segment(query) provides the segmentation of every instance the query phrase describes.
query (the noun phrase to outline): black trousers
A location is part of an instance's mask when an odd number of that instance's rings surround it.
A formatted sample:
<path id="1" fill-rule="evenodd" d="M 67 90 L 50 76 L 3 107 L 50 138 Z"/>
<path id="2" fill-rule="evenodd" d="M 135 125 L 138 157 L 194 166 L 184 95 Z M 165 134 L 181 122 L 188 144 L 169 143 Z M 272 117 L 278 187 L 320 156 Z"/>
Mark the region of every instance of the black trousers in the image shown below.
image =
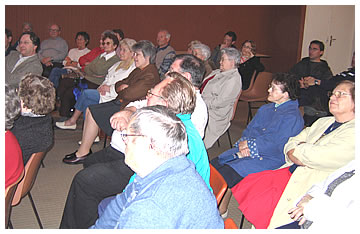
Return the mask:
<path id="1" fill-rule="evenodd" d="M 63 64 L 59 62 L 53 62 L 53 65 L 51 66 L 47 66 L 43 64 L 42 63 L 43 71 L 42 76 L 46 77 L 48 78 L 50 74 L 52 69 L 56 67 L 61 68 L 63 67 Z"/>
<path id="2" fill-rule="evenodd" d="M 70 229 L 88 228 L 94 224 L 98 217 L 98 205 L 104 198 L 115 195 L 122 192 L 128 183 L 130 178 L 135 173 L 124 163 L 125 155 L 110 146 L 108 146 L 102 150 L 92 154 L 85 160 L 83 169 L 76 174 L 72 182 L 65 205 L 60 227 Z"/>

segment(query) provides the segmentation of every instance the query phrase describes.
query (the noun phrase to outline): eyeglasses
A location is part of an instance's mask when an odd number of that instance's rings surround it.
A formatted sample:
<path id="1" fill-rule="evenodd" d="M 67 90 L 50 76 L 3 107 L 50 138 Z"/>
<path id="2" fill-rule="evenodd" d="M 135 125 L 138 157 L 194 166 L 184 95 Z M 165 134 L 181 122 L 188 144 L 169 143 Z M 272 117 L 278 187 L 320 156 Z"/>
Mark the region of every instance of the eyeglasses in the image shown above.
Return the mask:
<path id="1" fill-rule="evenodd" d="M 339 91 L 331 92 L 330 90 L 328 93 L 328 97 L 330 97 L 334 95 L 336 98 L 339 98 L 343 96 L 351 96 L 351 94 L 345 92 Z"/>
<path id="2" fill-rule="evenodd" d="M 151 89 L 147 91 L 147 97 L 149 97 L 154 96 L 162 99 L 165 100 L 165 98 L 159 95 L 157 95 L 152 92 L 154 90 L 152 89 Z"/>
<path id="3" fill-rule="evenodd" d="M 144 136 L 146 135 L 138 134 L 134 134 L 120 133 L 121 136 L 123 141 L 124 141 L 124 142 L 126 145 L 128 141 L 128 137 L 131 136 Z"/>
<path id="4" fill-rule="evenodd" d="M 50 32 L 57 32 L 61 30 L 58 29 L 49 29 Z"/>
<path id="5" fill-rule="evenodd" d="M 252 49 L 252 47 L 247 46 L 243 46 L 243 48 L 248 49 Z"/>
<path id="6" fill-rule="evenodd" d="M 111 42 L 103 42 L 101 43 L 104 47 L 104 45 L 108 45 L 108 46 L 112 44 Z"/>
<path id="7" fill-rule="evenodd" d="M 140 56 L 143 54 L 140 52 L 133 52 L 133 56 L 135 57 Z"/>

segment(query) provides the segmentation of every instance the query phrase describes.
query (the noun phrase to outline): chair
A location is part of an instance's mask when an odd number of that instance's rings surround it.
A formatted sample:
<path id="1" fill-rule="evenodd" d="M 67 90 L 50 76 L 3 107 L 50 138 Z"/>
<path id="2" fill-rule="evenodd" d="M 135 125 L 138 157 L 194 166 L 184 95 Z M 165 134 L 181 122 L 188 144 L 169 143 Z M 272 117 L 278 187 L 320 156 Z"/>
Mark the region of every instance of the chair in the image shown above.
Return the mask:
<path id="1" fill-rule="evenodd" d="M 251 110 L 259 107 L 252 107 L 251 104 L 253 102 L 267 102 L 268 93 L 267 91 L 272 80 L 272 73 L 268 72 L 259 72 L 257 76 L 254 74 L 252 79 L 254 79 L 247 90 L 243 91 L 240 96 L 240 101 L 244 101 L 248 102 L 248 111 L 247 124 L 250 122 L 253 116 Z"/>
<path id="2" fill-rule="evenodd" d="M 19 183 L 17 188 L 12 202 L 12 206 L 16 206 L 20 203 L 22 198 L 28 195 L 29 198 L 40 228 L 43 229 L 40 218 L 36 209 L 36 207 L 31 195 L 30 191 L 32 188 L 36 178 L 40 165 L 40 164 L 43 159 L 45 155 L 45 152 L 40 152 L 32 154 L 32 155 L 27 163 L 26 162 L 25 169 L 25 174 L 23 180 Z M 12 228 L 11 222 L 10 220 L 10 224 Z"/>
<path id="3" fill-rule="evenodd" d="M 232 145 L 230 134 L 229 128 L 230 130 L 231 123 L 233 120 L 235 116 L 238 103 L 239 99 L 241 95 L 242 91 L 241 90 L 237 97 L 235 103 L 234 101 L 233 110 L 232 116 L 229 123 L 229 126 L 226 131 L 227 133 L 230 146 L 230 148 L 234 147 Z M 218 148 L 219 146 L 220 148 L 220 144 L 219 139 L 221 136 L 217 139 Z"/>
<path id="4" fill-rule="evenodd" d="M 5 228 L 8 228 L 10 215 L 11 213 L 11 206 L 14 195 L 17 187 L 20 181 L 23 179 L 24 175 L 24 169 L 21 174 L 17 180 L 12 184 L 8 186 L 5 190 Z"/>
<path id="5" fill-rule="evenodd" d="M 220 173 L 210 164 L 210 185 L 216 198 L 218 207 L 228 187 L 226 182 Z"/>
<path id="6" fill-rule="evenodd" d="M 237 225 L 236 224 L 233 220 L 234 219 L 228 218 L 224 221 L 225 230 L 226 229 L 238 229 Z"/>

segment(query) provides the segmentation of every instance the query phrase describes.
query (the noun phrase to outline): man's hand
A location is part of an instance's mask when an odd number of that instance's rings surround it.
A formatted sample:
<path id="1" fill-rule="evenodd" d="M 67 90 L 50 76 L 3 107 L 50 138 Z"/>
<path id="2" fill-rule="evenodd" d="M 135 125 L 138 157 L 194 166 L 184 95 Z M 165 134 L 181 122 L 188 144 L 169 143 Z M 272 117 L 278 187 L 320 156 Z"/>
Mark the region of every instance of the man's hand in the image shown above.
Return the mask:
<path id="1" fill-rule="evenodd" d="M 110 123 L 112 128 L 118 131 L 122 131 L 126 129 L 127 127 L 132 114 L 136 111 L 136 108 L 134 107 L 129 107 L 131 108 L 127 108 L 112 115 L 112 116 L 110 119 Z"/>
<path id="2" fill-rule="evenodd" d="M 51 60 L 52 60 L 51 57 L 46 57 L 42 59 L 41 60 L 41 61 L 44 65 L 49 66 L 47 64 L 51 63 L 52 65 Z"/>
<path id="3" fill-rule="evenodd" d="M 293 208 L 288 211 L 288 214 L 291 216 L 289 217 L 295 221 L 299 221 L 299 225 L 303 225 L 306 220 L 303 216 L 303 214 L 304 208 L 313 197 L 307 194 L 297 203 L 296 207 Z"/>
<path id="4" fill-rule="evenodd" d="M 307 85 L 307 86 L 311 86 L 315 85 L 315 80 L 318 80 L 313 77 L 309 76 L 307 77 L 305 77 L 304 80 Z"/>
<path id="5" fill-rule="evenodd" d="M 307 89 L 308 87 L 308 85 L 303 77 L 299 80 L 300 88 Z"/>

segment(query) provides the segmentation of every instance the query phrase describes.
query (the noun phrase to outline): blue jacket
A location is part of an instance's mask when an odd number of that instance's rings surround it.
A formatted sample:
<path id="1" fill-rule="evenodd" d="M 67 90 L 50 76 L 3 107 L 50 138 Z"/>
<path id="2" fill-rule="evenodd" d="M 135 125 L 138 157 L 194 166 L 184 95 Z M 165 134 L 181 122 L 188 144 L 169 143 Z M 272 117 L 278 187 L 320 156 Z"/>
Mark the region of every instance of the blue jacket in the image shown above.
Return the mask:
<path id="1" fill-rule="evenodd" d="M 226 163 L 233 168 L 240 176 L 244 177 L 251 173 L 255 173 L 266 170 L 272 170 L 281 167 L 285 162 L 285 157 L 283 151 L 284 146 L 290 137 L 295 136 L 300 133 L 304 126 L 304 122 L 298 107 L 298 101 L 289 100 L 276 108 L 274 103 L 267 104 L 260 107 L 256 115 L 243 132 L 242 137 L 239 141 L 248 140 L 248 146 L 251 153 L 251 157 L 240 158 Z M 237 142 L 235 145 L 238 150 Z"/>
<path id="2" fill-rule="evenodd" d="M 216 199 L 197 172 L 193 163 L 184 156 L 178 156 L 167 161 L 161 165 L 148 175 L 143 178 L 136 176 L 134 182 L 130 184 L 125 188 L 124 192 L 116 196 L 109 204 L 96 222 L 91 228 L 102 229 L 110 228 L 127 229 L 136 228 L 140 229 L 144 228 L 151 229 L 180 229 L 191 228 L 195 229 L 216 228 L 224 228 L 223 221 L 218 212 Z"/>

